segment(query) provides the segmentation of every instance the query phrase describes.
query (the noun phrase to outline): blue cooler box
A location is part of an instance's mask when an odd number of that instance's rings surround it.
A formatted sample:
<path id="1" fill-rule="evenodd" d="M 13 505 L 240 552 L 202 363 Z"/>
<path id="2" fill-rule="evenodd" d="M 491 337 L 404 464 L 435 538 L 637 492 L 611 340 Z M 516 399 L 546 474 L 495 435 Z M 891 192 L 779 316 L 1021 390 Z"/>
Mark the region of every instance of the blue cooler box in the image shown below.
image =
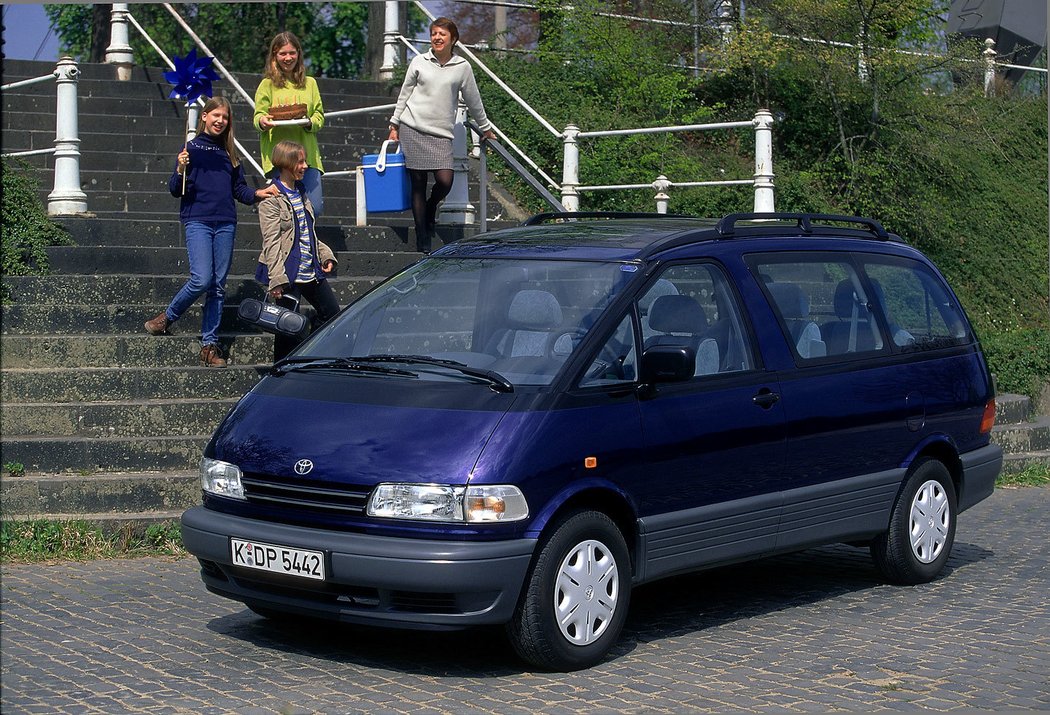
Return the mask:
<path id="1" fill-rule="evenodd" d="M 405 211 L 410 208 L 410 182 L 403 154 L 386 151 L 387 144 L 392 142 L 385 142 L 380 154 L 371 154 L 362 156 L 362 164 L 364 176 L 366 207 L 369 213 Z M 381 156 L 385 158 L 385 166 L 381 172 L 377 168 Z"/>

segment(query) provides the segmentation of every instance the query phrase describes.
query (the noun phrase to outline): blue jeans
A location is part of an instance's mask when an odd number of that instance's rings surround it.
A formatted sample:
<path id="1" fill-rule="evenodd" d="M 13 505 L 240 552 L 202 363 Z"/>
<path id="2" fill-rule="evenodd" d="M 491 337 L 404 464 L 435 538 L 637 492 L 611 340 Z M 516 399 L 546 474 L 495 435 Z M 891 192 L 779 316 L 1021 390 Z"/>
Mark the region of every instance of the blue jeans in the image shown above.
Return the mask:
<path id="1" fill-rule="evenodd" d="M 323 212 L 324 205 L 321 178 L 323 175 L 317 168 L 308 167 L 305 171 L 302 181 L 306 196 L 310 201 L 313 208 L 315 218 L 319 218 Z M 273 168 L 268 176 L 272 179 L 279 177 L 280 173 L 280 168 Z"/>
<path id="2" fill-rule="evenodd" d="M 169 321 L 177 321 L 200 295 L 206 294 L 203 308 L 201 340 L 202 345 L 218 345 L 217 333 L 222 314 L 225 294 L 225 283 L 231 266 L 236 224 L 231 222 L 212 222 L 190 221 L 185 224 L 185 239 L 190 263 L 190 277 L 172 300 L 165 312 Z"/>

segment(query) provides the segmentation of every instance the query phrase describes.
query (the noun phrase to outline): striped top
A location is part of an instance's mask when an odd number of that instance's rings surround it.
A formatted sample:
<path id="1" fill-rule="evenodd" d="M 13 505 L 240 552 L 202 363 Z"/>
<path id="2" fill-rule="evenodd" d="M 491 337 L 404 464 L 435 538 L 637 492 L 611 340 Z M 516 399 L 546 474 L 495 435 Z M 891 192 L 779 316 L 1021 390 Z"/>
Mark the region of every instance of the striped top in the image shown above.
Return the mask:
<path id="1" fill-rule="evenodd" d="M 290 190 L 286 194 L 290 201 L 297 225 L 296 229 L 297 239 L 299 246 L 299 265 L 297 275 L 295 279 L 295 283 L 307 283 L 317 279 L 313 263 L 313 248 L 304 205 L 301 193 L 295 190 Z"/>

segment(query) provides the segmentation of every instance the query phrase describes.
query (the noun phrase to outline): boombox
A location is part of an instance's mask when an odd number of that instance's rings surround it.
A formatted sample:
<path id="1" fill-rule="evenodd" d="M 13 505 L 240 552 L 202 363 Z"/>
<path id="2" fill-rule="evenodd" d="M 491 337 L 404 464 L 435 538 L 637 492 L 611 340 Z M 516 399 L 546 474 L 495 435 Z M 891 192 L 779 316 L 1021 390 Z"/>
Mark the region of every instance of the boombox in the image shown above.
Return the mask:
<path id="1" fill-rule="evenodd" d="M 308 318 L 297 311 L 298 300 L 292 308 L 286 307 L 270 302 L 249 298 L 242 300 L 238 308 L 238 317 L 248 323 L 270 333 L 301 339 L 307 335 L 310 326 Z"/>

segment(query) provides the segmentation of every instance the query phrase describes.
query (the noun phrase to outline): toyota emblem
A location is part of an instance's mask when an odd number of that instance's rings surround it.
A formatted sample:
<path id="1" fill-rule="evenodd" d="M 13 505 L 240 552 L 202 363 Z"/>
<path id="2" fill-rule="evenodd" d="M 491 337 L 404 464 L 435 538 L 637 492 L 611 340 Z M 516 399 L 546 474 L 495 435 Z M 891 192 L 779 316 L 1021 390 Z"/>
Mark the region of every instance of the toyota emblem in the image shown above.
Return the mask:
<path id="1" fill-rule="evenodd" d="M 299 475 L 305 475 L 312 471 L 314 465 L 312 461 L 308 459 L 302 459 L 295 462 L 294 469 L 295 473 Z"/>

